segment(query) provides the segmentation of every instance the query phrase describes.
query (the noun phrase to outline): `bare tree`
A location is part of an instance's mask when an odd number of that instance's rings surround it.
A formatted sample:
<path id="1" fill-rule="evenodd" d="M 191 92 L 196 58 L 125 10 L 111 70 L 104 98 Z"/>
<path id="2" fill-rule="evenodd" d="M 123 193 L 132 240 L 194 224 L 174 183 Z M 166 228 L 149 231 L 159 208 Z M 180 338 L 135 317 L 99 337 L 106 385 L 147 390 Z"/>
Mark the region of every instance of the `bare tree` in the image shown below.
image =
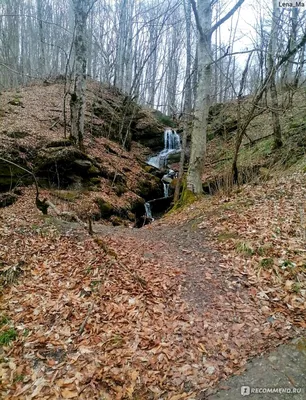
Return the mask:
<path id="1" fill-rule="evenodd" d="M 97 0 L 73 0 L 75 19 L 75 33 L 74 37 L 75 67 L 74 90 L 71 96 L 70 104 L 71 114 L 71 125 L 70 140 L 84 152 L 84 146 L 83 142 L 84 136 L 85 101 L 86 77 L 86 24 L 88 15 Z"/>
<path id="2" fill-rule="evenodd" d="M 224 17 L 220 19 L 212 26 L 212 5 L 210 0 L 198 0 L 198 9 L 194 0 L 190 0 L 191 2 L 197 26 L 198 34 L 198 83 L 194 114 L 194 121 L 191 142 L 191 153 L 189 167 L 187 175 L 187 189 L 196 194 L 202 193 L 202 177 L 206 147 L 207 125 L 207 120 L 210 103 L 211 81 L 211 62 L 213 62 L 211 41 L 212 33 L 227 20 L 231 17 L 245 0 L 239 0 L 236 4 Z"/>
<path id="3" fill-rule="evenodd" d="M 178 201 L 180 193 L 184 169 L 185 156 L 187 143 L 187 137 L 190 132 L 191 122 L 192 98 L 191 65 L 191 8 L 189 0 L 184 0 L 185 15 L 186 35 L 186 64 L 185 83 L 184 92 L 185 94 L 183 111 L 184 125 L 183 132 L 182 145 L 179 168 L 178 176 L 174 196 L 174 204 Z"/>
<path id="4" fill-rule="evenodd" d="M 277 0 L 273 0 L 273 8 L 271 29 L 270 38 L 267 57 L 268 57 L 267 65 L 268 67 L 268 75 L 270 75 L 270 85 L 271 105 L 272 105 L 271 109 L 273 126 L 274 144 L 274 148 L 278 148 L 282 146 L 282 136 L 279 116 L 278 105 L 278 97 L 276 85 L 276 71 L 274 67 L 274 62 L 276 55 L 278 35 L 279 30 L 278 27 L 280 16 L 280 10 L 277 4 Z"/>

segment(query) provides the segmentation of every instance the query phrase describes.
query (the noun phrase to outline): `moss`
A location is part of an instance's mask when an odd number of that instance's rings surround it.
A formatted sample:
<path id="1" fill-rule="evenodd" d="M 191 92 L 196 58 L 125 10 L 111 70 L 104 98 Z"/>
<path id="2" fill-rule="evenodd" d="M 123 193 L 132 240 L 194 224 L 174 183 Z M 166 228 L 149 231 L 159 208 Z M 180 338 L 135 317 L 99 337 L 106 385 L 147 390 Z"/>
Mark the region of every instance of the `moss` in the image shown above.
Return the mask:
<path id="1" fill-rule="evenodd" d="M 100 173 L 99 167 L 98 169 L 97 167 L 93 165 L 87 170 L 89 171 L 87 171 L 89 175 L 99 175 Z"/>
<path id="2" fill-rule="evenodd" d="M 23 106 L 23 104 L 20 98 L 19 97 L 15 97 L 15 98 L 9 101 L 8 103 L 15 106 Z"/>
<path id="3" fill-rule="evenodd" d="M 155 169 L 153 166 L 148 165 L 144 165 L 143 168 L 146 172 L 150 173 L 156 170 Z"/>
<path id="4" fill-rule="evenodd" d="M 200 196 L 195 194 L 191 191 L 187 189 L 187 184 L 186 177 L 183 181 L 183 185 L 181 193 L 179 200 L 175 203 L 171 211 L 184 207 L 191 204 L 196 201 L 200 198 Z"/>
<path id="5" fill-rule="evenodd" d="M 114 186 L 114 190 L 116 194 L 116 195 L 120 197 L 122 194 L 126 193 L 128 189 L 123 185 L 121 184 L 116 184 L 118 185 Z"/>
<path id="6" fill-rule="evenodd" d="M 150 199 L 155 198 L 162 197 L 163 193 L 162 192 L 162 188 L 160 183 L 160 179 L 150 174 L 145 174 L 144 177 L 145 179 L 139 181 L 137 187 L 136 194 L 146 199 Z"/>
<path id="7" fill-rule="evenodd" d="M 231 239 L 235 239 L 239 238 L 239 236 L 236 232 L 225 231 L 218 234 L 218 235 L 217 239 L 220 241 L 226 241 Z"/>
<path id="8" fill-rule="evenodd" d="M 96 198 L 95 201 L 99 208 L 101 218 L 106 219 L 108 219 L 114 212 L 114 208 L 111 204 L 104 200 L 100 198 Z"/>
<path id="9" fill-rule="evenodd" d="M 166 126 L 173 127 L 175 127 L 175 124 L 173 120 L 168 116 L 157 110 L 153 112 L 157 120 L 162 124 Z"/>
<path id="10" fill-rule="evenodd" d="M 90 184 L 95 185 L 97 185 L 101 183 L 101 179 L 98 177 L 92 177 L 91 179 L 90 177 L 90 181 L 89 179 Z"/>
<path id="11" fill-rule="evenodd" d="M 120 217 L 116 216 L 112 215 L 114 216 L 111 216 L 110 221 L 111 221 L 113 226 L 119 226 L 124 224 L 124 222 Z"/>
<path id="12" fill-rule="evenodd" d="M 232 202 L 227 202 L 222 204 L 221 203 L 220 208 L 226 210 L 231 210 L 236 208 L 237 206 L 238 205 Z"/>
<path id="13" fill-rule="evenodd" d="M 56 196 L 56 197 L 62 200 L 70 202 L 75 202 L 80 196 L 81 195 L 80 192 L 76 191 L 57 190 L 52 193 Z"/>

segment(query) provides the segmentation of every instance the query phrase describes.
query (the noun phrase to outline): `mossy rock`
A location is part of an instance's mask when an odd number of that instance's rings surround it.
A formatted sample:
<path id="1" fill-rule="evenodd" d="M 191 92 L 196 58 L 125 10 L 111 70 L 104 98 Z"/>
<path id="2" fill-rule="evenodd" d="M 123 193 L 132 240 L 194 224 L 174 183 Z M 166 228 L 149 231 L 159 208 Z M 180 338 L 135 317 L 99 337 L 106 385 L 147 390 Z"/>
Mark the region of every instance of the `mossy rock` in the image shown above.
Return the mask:
<path id="1" fill-rule="evenodd" d="M 44 148 L 39 151 L 34 161 L 35 169 L 35 174 L 39 177 L 39 181 L 48 187 L 55 185 L 63 189 L 67 188 L 76 183 L 84 183 L 81 181 L 88 179 L 88 169 L 91 167 L 92 163 L 89 157 L 78 149 L 72 146 L 66 147 L 54 147 Z"/>
<path id="2" fill-rule="evenodd" d="M 139 197 L 136 198 L 131 200 L 130 203 L 130 212 L 133 214 L 131 214 L 129 219 L 133 218 L 133 216 L 135 216 L 137 217 L 144 214 L 145 213 L 145 209 L 144 207 L 145 201 L 143 198 Z"/>
<path id="3" fill-rule="evenodd" d="M 200 196 L 195 194 L 189 190 L 187 189 L 187 185 L 186 178 L 184 178 L 183 182 L 182 189 L 179 200 L 176 202 L 171 210 L 172 211 L 174 211 L 178 209 L 189 205 L 198 200 Z"/>
<path id="4" fill-rule="evenodd" d="M 239 237 L 239 236 L 236 232 L 226 231 L 222 231 L 224 232 L 220 232 L 217 237 L 218 241 L 222 241 L 220 242 L 227 241 L 233 239 L 238 239 Z"/>
<path id="5" fill-rule="evenodd" d="M 148 165 L 144 165 L 143 168 L 146 172 L 151 173 L 155 170 L 155 167 Z"/>
<path id="6" fill-rule="evenodd" d="M 89 183 L 93 185 L 99 185 L 101 182 L 101 178 L 97 177 L 91 177 Z"/>
<path id="7" fill-rule="evenodd" d="M 29 174 L 27 174 L 22 170 L 16 166 L 12 165 L 0 160 L 0 191 L 9 191 L 17 185 L 21 185 L 21 184 L 25 185 L 33 183 L 33 177 Z M 3 154 L 4 158 L 6 158 L 10 161 L 14 162 L 22 167 L 27 167 L 25 164 L 24 159 L 21 159 L 19 155 L 11 153 L 12 154 Z"/>
<path id="8" fill-rule="evenodd" d="M 165 126 L 174 128 L 175 127 L 175 123 L 172 119 L 172 118 L 163 113 L 158 110 L 154 110 L 153 114 L 159 122 Z"/>
<path id="9" fill-rule="evenodd" d="M 89 176 L 90 175 L 93 176 L 97 176 L 101 174 L 101 172 L 99 168 L 93 165 L 91 165 L 87 172 Z"/>
<path id="10" fill-rule="evenodd" d="M 177 151 L 179 152 L 174 152 L 169 154 L 167 160 L 167 164 L 176 163 L 180 161 L 181 153 L 181 151 Z"/>
<path id="11" fill-rule="evenodd" d="M 110 218 L 110 222 L 111 222 L 113 226 L 117 226 L 124 225 L 125 223 L 125 221 L 121 218 L 117 216 L 113 215 Z"/>
<path id="12" fill-rule="evenodd" d="M 119 197 L 128 191 L 127 187 L 121 184 L 118 184 L 113 187 L 115 188 L 113 188 L 117 196 L 119 196 Z"/>
<path id="13" fill-rule="evenodd" d="M 109 203 L 103 199 L 101 198 L 96 198 L 95 201 L 99 208 L 101 218 L 104 219 L 108 219 L 110 216 L 114 214 L 114 207 Z"/>
<path id="14" fill-rule="evenodd" d="M 11 100 L 7 103 L 14 106 L 19 106 L 24 107 L 22 101 L 21 102 L 20 98 L 15 98 Z"/>
<path id="15" fill-rule="evenodd" d="M 135 191 L 136 194 L 142 197 L 147 200 L 153 199 L 156 198 L 163 197 L 163 192 L 161 183 L 159 178 L 158 178 L 151 174 L 146 174 L 142 177 L 144 178 L 138 182 L 137 188 Z"/>

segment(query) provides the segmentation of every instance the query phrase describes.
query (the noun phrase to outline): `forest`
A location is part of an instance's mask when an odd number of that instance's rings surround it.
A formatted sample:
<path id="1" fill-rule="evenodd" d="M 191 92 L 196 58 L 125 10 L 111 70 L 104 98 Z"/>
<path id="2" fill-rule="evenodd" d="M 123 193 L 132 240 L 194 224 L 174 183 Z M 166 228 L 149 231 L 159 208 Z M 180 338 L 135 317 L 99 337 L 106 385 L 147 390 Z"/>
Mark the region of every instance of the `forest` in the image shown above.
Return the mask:
<path id="1" fill-rule="evenodd" d="M 306 6 L 302 3 L 291 4 L 270 0 L 0 0 L 0 399 L 177 400 L 235 400 L 255 393 L 257 399 L 305 399 L 306 382 Z"/>

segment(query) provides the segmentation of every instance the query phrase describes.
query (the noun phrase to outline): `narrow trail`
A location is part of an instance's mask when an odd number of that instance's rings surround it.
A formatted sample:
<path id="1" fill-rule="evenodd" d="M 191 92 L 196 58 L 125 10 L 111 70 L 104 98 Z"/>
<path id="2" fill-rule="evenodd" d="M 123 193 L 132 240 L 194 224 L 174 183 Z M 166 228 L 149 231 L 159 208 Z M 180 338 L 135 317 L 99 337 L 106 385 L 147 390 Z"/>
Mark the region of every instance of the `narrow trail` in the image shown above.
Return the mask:
<path id="1" fill-rule="evenodd" d="M 18 266 L 21 276 L 4 290 L 1 300 L 1 313 L 9 322 L 0 329 L 10 328 L 16 330 L 16 338 L 9 347 L 4 347 L 0 370 L 3 376 L 2 399 L 25 399 L 34 393 L 37 399 L 48 398 L 67 398 L 120 400 L 129 398 L 155 400 L 203 399 L 223 379 L 244 371 L 249 359 L 265 352 L 299 334 L 298 330 L 280 305 L 258 294 L 262 292 L 261 281 L 255 279 L 253 270 L 224 252 L 213 239 L 209 225 L 203 227 L 203 220 L 189 218 L 182 223 L 162 219 L 140 229 L 108 226 L 96 222 L 93 226 L 95 237 L 91 236 L 77 223 L 66 222 L 56 217 L 42 217 L 25 202 L 20 201 L 2 211 L 1 240 L 0 254 L 8 268 Z M 141 284 L 137 277 L 142 277 L 147 284 Z M 109 252 L 104 250 L 103 243 L 107 245 Z"/>
<path id="2" fill-rule="evenodd" d="M 228 285 L 229 275 L 219 263 L 221 256 L 218 251 L 213 249 L 209 243 L 206 231 L 197 229 L 192 222 L 182 225 L 165 225 L 161 224 L 157 221 L 140 229 L 131 229 L 119 227 L 111 227 L 97 224 L 94 231 L 99 235 L 113 238 L 116 236 L 121 238 L 122 242 L 127 239 L 135 241 L 135 245 L 134 249 L 143 257 L 147 259 L 155 260 L 165 266 L 165 269 L 169 265 L 182 269 L 183 278 L 181 284 L 181 289 L 182 295 L 192 308 L 201 313 L 214 304 L 218 304 L 220 298 L 226 294 L 226 289 Z"/>

